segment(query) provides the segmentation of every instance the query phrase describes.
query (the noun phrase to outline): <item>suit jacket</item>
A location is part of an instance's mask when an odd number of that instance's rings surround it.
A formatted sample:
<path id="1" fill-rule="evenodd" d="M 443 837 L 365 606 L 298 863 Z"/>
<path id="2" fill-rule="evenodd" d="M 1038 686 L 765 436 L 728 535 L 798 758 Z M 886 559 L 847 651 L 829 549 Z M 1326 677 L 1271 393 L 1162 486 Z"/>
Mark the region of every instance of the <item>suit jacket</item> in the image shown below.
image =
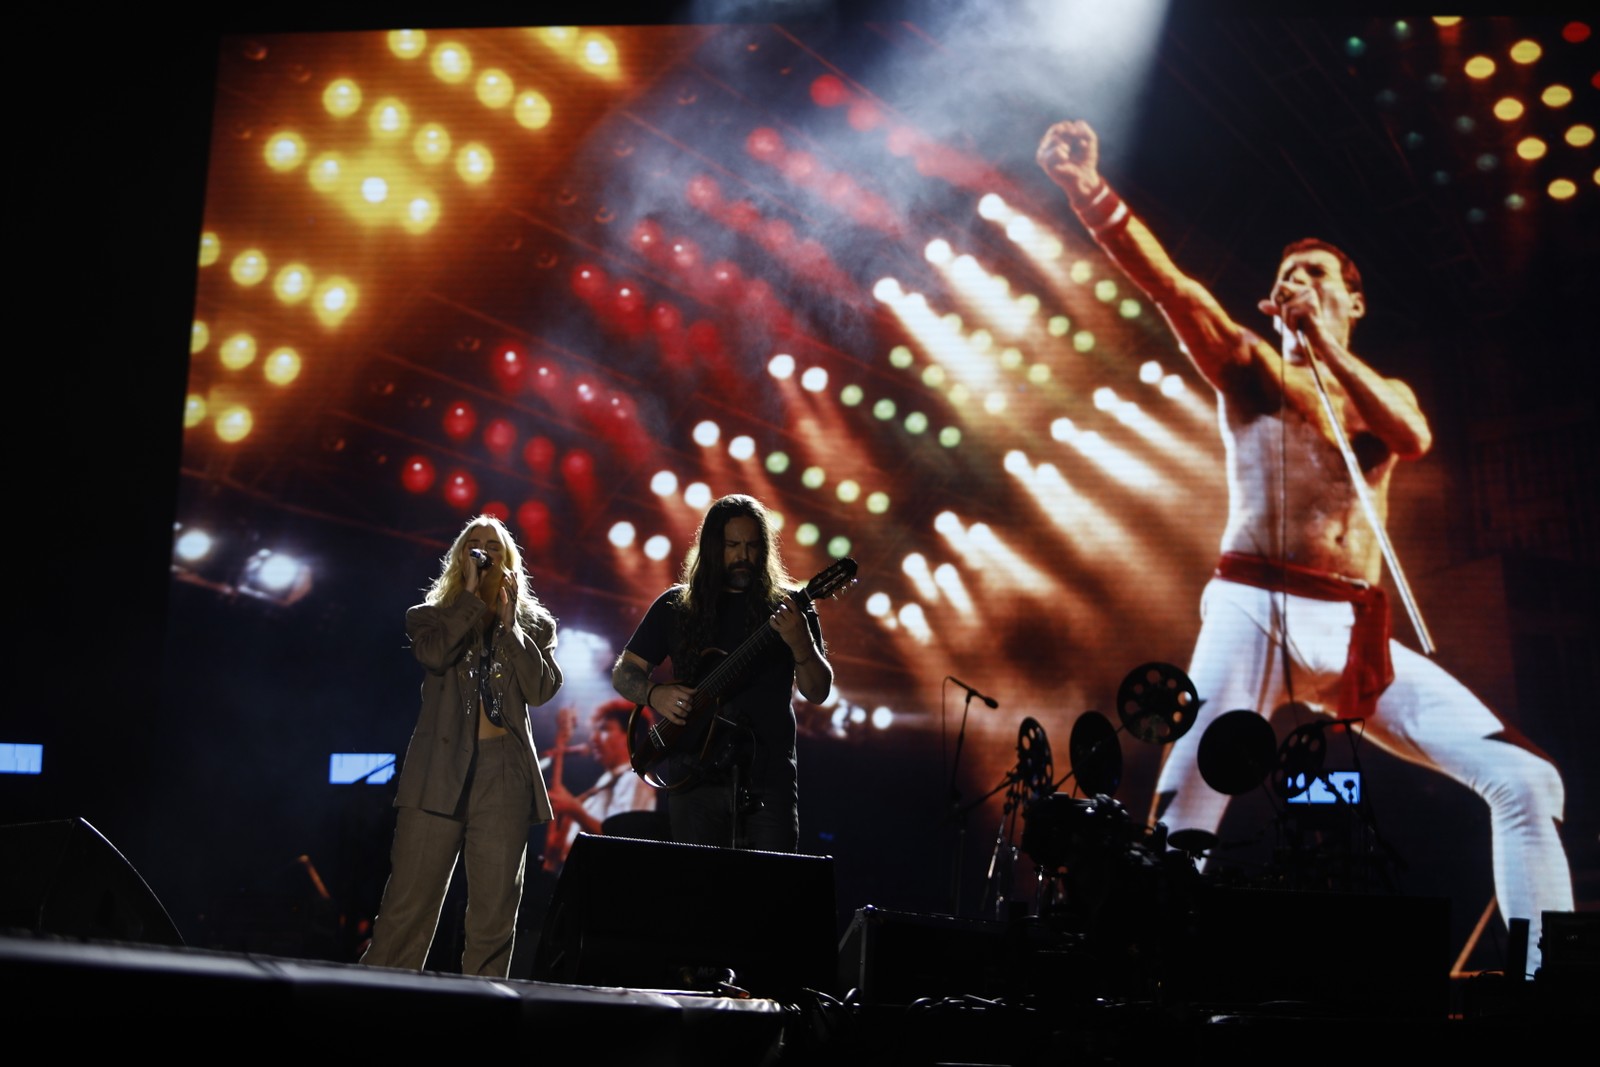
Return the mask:
<path id="1" fill-rule="evenodd" d="M 482 623 L 489 606 L 465 591 L 448 605 L 417 605 L 407 610 L 406 628 L 415 655 L 426 671 L 421 688 L 422 706 L 398 782 L 395 804 L 453 816 L 459 806 L 477 746 L 479 683 L 484 639 Z M 553 697 L 562 684 L 562 673 L 551 652 L 557 640 L 553 624 L 540 623 L 533 634 L 497 633 L 488 669 L 490 692 L 501 708 L 505 726 L 527 755 L 535 794 L 529 822 L 544 823 L 553 817 L 532 737 L 526 706 L 541 705 Z"/>

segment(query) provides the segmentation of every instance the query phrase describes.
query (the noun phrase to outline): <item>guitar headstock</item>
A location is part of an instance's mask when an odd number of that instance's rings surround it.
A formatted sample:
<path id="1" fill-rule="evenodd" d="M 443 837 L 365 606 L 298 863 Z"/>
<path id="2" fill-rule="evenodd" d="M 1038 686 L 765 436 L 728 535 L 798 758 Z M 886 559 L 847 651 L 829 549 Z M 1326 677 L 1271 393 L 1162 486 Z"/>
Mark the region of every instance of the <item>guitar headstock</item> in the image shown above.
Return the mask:
<path id="1" fill-rule="evenodd" d="M 564 749 L 569 743 L 577 725 L 577 711 L 570 707 L 562 707 L 557 714 L 556 745 L 557 749 Z"/>
<path id="2" fill-rule="evenodd" d="M 807 584 L 804 591 L 807 599 L 813 601 L 825 598 L 837 598 L 855 584 L 858 565 L 852 557 L 842 557 L 813 577 Z"/>

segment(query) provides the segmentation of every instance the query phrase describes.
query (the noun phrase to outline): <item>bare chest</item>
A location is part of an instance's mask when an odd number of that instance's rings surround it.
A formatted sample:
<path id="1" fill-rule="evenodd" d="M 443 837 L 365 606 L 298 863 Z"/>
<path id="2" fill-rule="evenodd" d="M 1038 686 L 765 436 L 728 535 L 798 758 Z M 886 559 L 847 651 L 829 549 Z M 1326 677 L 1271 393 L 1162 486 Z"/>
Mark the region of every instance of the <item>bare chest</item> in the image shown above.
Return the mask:
<path id="1" fill-rule="evenodd" d="M 1219 409 L 1226 456 L 1230 508 L 1223 549 L 1283 559 L 1350 577 L 1377 580 L 1382 556 L 1351 473 L 1336 442 L 1330 438 L 1326 421 L 1289 407 L 1270 413 L 1240 412 L 1224 401 Z M 1378 506 L 1380 517 L 1385 514 L 1391 462 L 1371 434 L 1359 431 L 1349 437 L 1362 477 Z"/>

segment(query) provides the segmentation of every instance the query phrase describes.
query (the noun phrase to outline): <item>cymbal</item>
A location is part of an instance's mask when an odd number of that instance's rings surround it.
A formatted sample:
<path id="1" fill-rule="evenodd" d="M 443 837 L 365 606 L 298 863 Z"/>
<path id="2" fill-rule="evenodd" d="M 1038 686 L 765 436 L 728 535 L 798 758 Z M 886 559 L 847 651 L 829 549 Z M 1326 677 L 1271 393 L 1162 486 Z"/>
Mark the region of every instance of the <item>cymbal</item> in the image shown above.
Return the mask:
<path id="1" fill-rule="evenodd" d="M 1216 834 L 1201 829 L 1183 829 L 1170 834 L 1166 840 L 1170 848 L 1196 856 L 1215 848 L 1219 840 Z"/>
<path id="2" fill-rule="evenodd" d="M 1124 725 L 1134 736 L 1147 743 L 1162 744 L 1176 740 L 1185 734 L 1192 725 L 1202 703 L 1189 677 L 1173 664 L 1151 662 L 1135 667 L 1125 678 L 1117 693 L 1117 711 Z"/>
<path id="3" fill-rule="evenodd" d="M 1312 721 L 1299 726 L 1286 737 L 1277 752 L 1277 765 L 1272 774 L 1273 789 L 1281 799 L 1287 800 L 1303 793 L 1322 772 L 1326 754 L 1326 722 Z"/>
<path id="4" fill-rule="evenodd" d="M 1031 795 L 1037 796 L 1050 790 L 1053 784 L 1053 762 L 1048 738 L 1043 726 L 1030 716 L 1020 723 L 1017 744 L 1017 776 Z"/>
<path id="5" fill-rule="evenodd" d="M 1088 710 L 1078 717 L 1073 726 L 1069 742 L 1069 751 L 1072 770 L 1081 791 L 1088 795 L 1114 795 L 1120 784 L 1123 770 L 1123 756 L 1113 727 L 1108 719 L 1098 711 Z"/>
<path id="6" fill-rule="evenodd" d="M 1275 736 L 1271 727 L 1262 716 L 1248 709 L 1237 709 L 1223 714 L 1210 724 L 1201 738 L 1197 760 L 1202 779 L 1216 791 L 1230 795 L 1242 794 L 1260 785 L 1276 762 Z"/>

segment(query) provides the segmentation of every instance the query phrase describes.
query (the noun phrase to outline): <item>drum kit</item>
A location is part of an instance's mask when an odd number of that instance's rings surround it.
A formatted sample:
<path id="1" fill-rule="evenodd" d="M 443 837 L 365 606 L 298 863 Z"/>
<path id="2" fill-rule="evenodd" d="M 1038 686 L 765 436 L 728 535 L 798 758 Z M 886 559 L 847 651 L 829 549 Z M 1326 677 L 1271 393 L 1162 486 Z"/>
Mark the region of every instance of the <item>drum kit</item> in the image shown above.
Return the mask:
<path id="1" fill-rule="evenodd" d="M 1004 812 L 991 857 L 982 908 L 1000 918 L 1010 903 L 1009 879 L 1018 855 L 1016 826 L 1021 820 L 1020 849 L 1036 864 L 1035 914 L 1103 895 L 1093 881 L 1120 857 L 1141 863 L 1162 850 L 1162 843 L 1150 841 L 1151 833 L 1136 825 L 1121 804 L 1113 798 L 1123 779 L 1123 758 L 1118 735 L 1123 731 L 1146 743 L 1165 744 L 1182 736 L 1193 724 L 1202 703 L 1191 681 L 1178 667 L 1154 661 L 1134 668 L 1124 679 L 1115 697 L 1119 727 L 1098 711 L 1084 711 L 1074 722 L 1068 745 L 1070 767 L 1062 778 L 1055 778 L 1052 751 L 1044 727 L 1032 717 L 1023 719 L 1017 738 L 1017 762 L 993 793 L 1006 790 Z"/>
<path id="2" fill-rule="evenodd" d="M 1033 862 L 1036 879 L 1030 913 L 1035 917 L 1061 919 L 1070 929 L 1085 930 L 1122 911 L 1180 891 L 1174 884 L 1196 885 L 1205 860 L 1225 845 L 1209 830 L 1181 829 L 1169 835 L 1166 826 L 1135 820 L 1115 797 L 1123 776 L 1122 733 L 1157 747 L 1180 739 L 1194 726 L 1203 701 L 1185 672 L 1170 664 L 1150 661 L 1131 669 L 1117 689 L 1115 711 L 1120 726 L 1096 710 L 1083 711 L 1074 721 L 1068 745 L 1069 769 L 1056 779 L 1051 746 L 1044 727 L 1032 717 L 1022 720 L 1016 741 L 1016 762 L 988 797 L 1005 790 L 1005 801 L 980 909 L 998 919 L 1017 914 L 1027 903 L 1013 900 L 1010 882 L 1021 851 Z M 1287 721 L 1304 720 L 1279 746 L 1268 720 L 1253 710 L 1233 710 L 1214 718 L 1201 737 L 1197 760 L 1202 779 L 1217 791 L 1234 797 L 1268 785 L 1278 814 L 1280 848 L 1256 881 L 1289 888 L 1293 871 L 1308 869 L 1303 828 L 1311 818 L 1336 816 L 1370 829 L 1370 813 L 1359 797 L 1359 771 L 1329 771 L 1326 766 L 1329 730 L 1346 729 L 1359 737 L 1360 720 L 1327 720 L 1301 706 L 1299 715 L 1285 707 Z"/>

